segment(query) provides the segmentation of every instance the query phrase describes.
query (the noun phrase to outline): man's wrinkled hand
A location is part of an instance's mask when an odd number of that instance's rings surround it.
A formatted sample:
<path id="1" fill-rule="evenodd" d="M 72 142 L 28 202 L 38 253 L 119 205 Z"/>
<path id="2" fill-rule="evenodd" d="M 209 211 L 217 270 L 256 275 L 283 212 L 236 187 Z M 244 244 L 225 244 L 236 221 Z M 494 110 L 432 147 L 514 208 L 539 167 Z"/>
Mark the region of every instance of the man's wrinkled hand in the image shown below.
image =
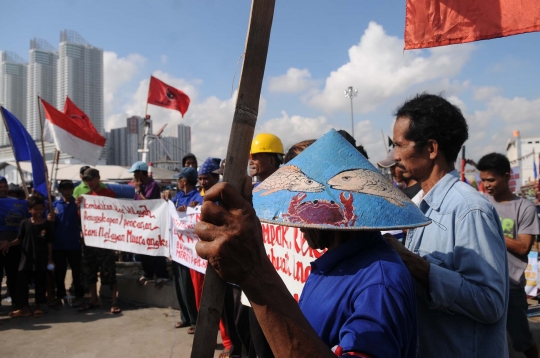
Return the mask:
<path id="1" fill-rule="evenodd" d="M 268 259 L 265 252 L 262 237 L 261 225 L 252 207 L 235 188 L 226 183 L 219 183 L 212 187 L 205 195 L 201 213 L 201 221 L 195 226 L 195 231 L 201 240 L 196 245 L 197 253 L 211 264 L 221 278 L 228 282 L 236 283 L 240 285 L 248 279 L 257 277 L 258 270 L 262 267 L 261 262 Z M 220 202 L 219 206 L 214 202 Z"/>

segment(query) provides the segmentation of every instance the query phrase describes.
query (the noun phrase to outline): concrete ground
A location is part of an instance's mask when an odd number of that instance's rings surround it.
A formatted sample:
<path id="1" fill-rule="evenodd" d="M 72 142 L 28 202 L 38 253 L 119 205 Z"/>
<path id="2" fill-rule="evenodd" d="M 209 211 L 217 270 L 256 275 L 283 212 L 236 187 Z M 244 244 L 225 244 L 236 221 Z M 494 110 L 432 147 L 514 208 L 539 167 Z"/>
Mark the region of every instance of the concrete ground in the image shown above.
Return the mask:
<path id="1" fill-rule="evenodd" d="M 60 306 L 52 308 L 45 307 L 45 314 L 39 318 L 28 317 L 20 318 L 8 318 L 11 305 L 3 299 L 0 309 L 0 357 L 76 358 L 94 358 L 124 357 L 135 358 L 172 357 L 185 358 L 190 357 L 193 336 L 187 334 L 187 328 L 175 329 L 174 325 L 179 319 L 179 311 L 171 308 L 150 307 L 149 305 L 120 300 L 122 314 L 114 315 L 110 313 L 110 299 L 102 298 L 100 308 L 85 312 L 78 312 L 76 308 Z M 538 346 L 540 346 L 540 316 L 529 319 L 530 326 Z M 221 340 L 218 334 L 216 338 L 216 349 L 214 357 L 218 357 L 222 349 Z M 524 357 L 520 353 L 513 351 L 510 345 L 510 358 Z M 5 281 L 1 292 L 3 298 L 5 289 Z M 531 299 L 530 304 L 539 304 Z"/>
<path id="2" fill-rule="evenodd" d="M 26 317 L 11 319 L 8 315 L 12 305 L 3 300 L 0 309 L 0 357 L 78 358 L 98 358 L 127 357 L 131 358 L 146 357 L 150 358 L 157 357 L 190 357 L 193 339 L 193 335 L 187 335 L 187 328 L 175 329 L 174 325 L 179 319 L 179 311 L 171 308 L 151 307 L 145 304 L 129 303 L 120 299 L 120 306 L 124 312 L 117 315 L 110 314 L 110 299 L 102 297 L 100 308 L 85 312 L 78 312 L 77 308 L 60 306 L 52 308 L 44 307 L 45 313 L 41 318 Z M 216 351 L 214 356 L 217 358 L 222 349 L 221 340 L 218 334 L 216 338 Z M 5 281 L 1 292 L 3 297 L 6 291 Z"/>

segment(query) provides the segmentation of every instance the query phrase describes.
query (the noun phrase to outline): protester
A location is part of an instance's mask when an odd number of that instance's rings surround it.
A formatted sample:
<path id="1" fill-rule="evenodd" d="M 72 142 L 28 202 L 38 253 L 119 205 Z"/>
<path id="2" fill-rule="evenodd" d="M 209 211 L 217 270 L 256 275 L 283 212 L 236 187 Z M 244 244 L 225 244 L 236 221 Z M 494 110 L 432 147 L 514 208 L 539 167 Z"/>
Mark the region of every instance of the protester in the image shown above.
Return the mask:
<path id="1" fill-rule="evenodd" d="M 339 130 L 338 133 L 340 134 L 352 145 L 367 159 L 369 159 L 369 157 L 365 149 L 362 145 L 356 145 L 356 141 L 353 136 L 348 133 L 347 131 L 343 130 Z"/>
<path id="2" fill-rule="evenodd" d="M 509 272 L 510 293 L 509 297 L 506 328 L 511 339 L 514 350 L 523 352 L 525 356 L 538 358 L 539 352 L 530 330 L 527 315 L 528 304 L 525 289 L 526 280 L 524 274 L 525 269 L 528 263 L 528 256 L 536 236 L 540 234 L 540 230 L 535 206 L 529 201 L 513 194 L 509 186 L 511 175 L 510 162 L 503 154 L 491 153 L 481 158 L 477 166 L 490 202 L 496 209 L 501 221 L 507 249 Z"/>
<path id="3" fill-rule="evenodd" d="M 195 207 L 202 204 L 203 200 L 200 194 L 196 189 L 196 186 L 198 178 L 197 170 L 191 167 L 185 167 L 179 173 L 174 175 L 173 178 L 177 180 L 179 190 L 176 196 L 171 200 L 177 209 L 177 211 L 185 212 L 188 207 Z"/>
<path id="4" fill-rule="evenodd" d="M 187 334 L 194 334 L 195 330 L 198 313 L 194 289 L 189 269 L 173 260 L 172 267 L 175 290 L 179 304 L 180 310 L 180 321 L 175 324 L 175 328 L 188 327 Z M 197 170 L 192 167 L 185 167 L 181 169 L 179 174 L 175 174 L 173 178 L 177 179 L 178 191 L 177 195 L 172 201 L 175 205 L 178 211 L 185 212 L 188 207 L 193 207 L 202 204 L 203 200 L 199 193 L 195 188 L 198 179 Z"/>
<path id="5" fill-rule="evenodd" d="M 83 256 L 82 266 L 86 283 L 90 287 L 91 300 L 80 308 L 79 311 L 86 311 L 94 309 L 100 306 L 97 290 L 97 281 L 98 271 L 101 285 L 109 285 L 111 289 L 112 299 L 110 312 L 114 314 L 120 314 L 122 311 L 118 304 L 116 270 L 116 261 L 115 252 L 111 250 L 83 245 L 85 244 L 83 240 L 82 250 Z M 84 171 L 83 176 L 83 180 L 90 190 L 89 195 L 116 198 L 116 194 L 111 190 L 100 185 L 100 175 L 98 170 L 90 168 Z M 77 205 L 80 206 L 83 198 L 79 196 L 76 201 Z"/>
<path id="6" fill-rule="evenodd" d="M 199 185 L 202 187 L 201 192 L 201 196 L 204 196 L 205 191 L 211 188 L 211 187 L 219 182 L 219 174 L 212 173 L 219 168 L 221 159 L 217 158 L 208 157 L 203 164 L 199 169 L 198 173 L 198 177 Z"/>
<path id="7" fill-rule="evenodd" d="M 471 357 L 475 356 L 496 357 L 508 356 L 505 327 L 508 298 L 508 272 L 505 242 L 497 212 L 489 202 L 470 186 L 460 181 L 454 163 L 464 142 L 468 137 L 468 126 L 459 108 L 439 96 L 423 93 L 404 103 L 396 112 L 393 137 L 396 149 L 394 158 L 398 166 L 421 184 L 419 207 L 424 214 L 433 221 L 428 227 L 408 230 L 405 247 L 392 237 L 387 240 L 399 254 L 417 283 L 417 301 L 420 338 L 419 342 L 422 356 L 429 357 L 440 356 L 442 351 L 448 357 Z"/>
<path id="8" fill-rule="evenodd" d="M 81 243 L 81 234 L 80 217 L 78 211 L 78 207 L 73 196 L 74 186 L 72 181 L 63 179 L 57 187 L 62 197 L 52 203 L 53 213 L 48 214 L 48 220 L 54 222 L 56 240 L 53 245 L 53 258 L 55 265 L 54 275 L 55 275 L 56 295 L 56 299 L 52 304 L 53 306 L 59 304 L 67 295 L 65 284 L 65 279 L 68 262 L 72 272 L 72 278 L 75 294 L 75 300 L 72 306 L 77 307 L 82 306 L 84 295 L 84 291 L 81 279 L 81 264 L 82 260 Z"/>
<path id="9" fill-rule="evenodd" d="M 282 142 L 277 136 L 267 133 L 260 133 L 253 139 L 250 152 L 250 159 L 249 163 L 250 175 L 252 177 L 257 177 L 259 183 L 263 181 L 280 167 L 283 161 L 284 149 Z"/>
<path id="10" fill-rule="evenodd" d="M 201 196 L 204 196 L 206 191 L 219 182 L 219 175 L 214 172 L 219 169 L 221 160 L 220 158 L 216 158 L 208 157 L 199 169 L 198 174 L 198 178 L 201 188 Z M 223 352 L 219 356 L 219 358 L 226 358 L 233 357 L 238 352 L 233 352 L 236 346 L 237 351 L 239 346 L 241 350 L 241 344 L 238 343 L 238 339 L 235 330 L 228 327 L 227 320 L 227 309 L 224 308 L 221 321 L 220 319 L 220 331 L 224 348 Z M 204 282 L 204 275 L 190 268 L 190 273 L 194 288 L 197 308 L 199 310 L 201 301 Z M 227 297 L 229 291 L 225 293 Z"/>
<path id="11" fill-rule="evenodd" d="M 316 141 L 312 139 L 310 140 L 305 140 L 297 143 L 290 147 L 286 154 L 285 154 L 283 162 L 287 163 L 293 159 L 299 154 Z"/>
<path id="12" fill-rule="evenodd" d="M 411 177 L 409 173 L 405 172 L 401 167 L 397 166 L 394 158 L 395 152 L 395 148 L 392 148 L 388 153 L 387 157 L 381 161 L 377 162 L 377 165 L 382 168 L 387 168 L 391 170 L 392 177 L 396 184 L 407 197 L 411 200 L 422 189 L 419 183 Z"/>
<path id="13" fill-rule="evenodd" d="M 198 167 L 198 165 L 196 157 L 193 153 L 187 153 L 182 159 L 182 168 L 187 167 L 191 167 L 197 169 Z"/>
<path id="14" fill-rule="evenodd" d="M 80 174 L 81 182 L 78 186 L 74 188 L 73 195 L 74 198 L 78 198 L 81 195 L 87 194 L 90 192 L 90 188 L 86 185 L 83 179 L 84 172 L 91 167 L 87 166 L 82 166 L 80 169 Z M 108 188 L 105 184 L 100 182 L 100 186 L 104 188 Z"/>
<path id="15" fill-rule="evenodd" d="M 13 208 L 14 198 L 8 196 L 8 184 L 6 178 L 0 176 L 0 204 L 4 208 L 0 223 L 0 248 L 3 244 L 11 242 L 17 239 L 22 220 L 28 216 L 27 204 L 18 203 L 19 209 L 15 211 L 15 216 L 12 211 Z M 1 283 L 5 270 L 7 288 L 10 296 L 13 312 L 18 308 L 17 302 L 17 293 L 16 288 L 21 256 L 21 250 L 19 245 L 12 247 L 6 254 L 0 254 L 0 281 Z"/>
<path id="16" fill-rule="evenodd" d="M 43 312 L 40 308 L 41 304 L 46 303 L 47 269 L 52 270 L 54 267 L 52 256 L 52 244 L 54 240 L 54 228 L 52 222 L 44 220 L 45 202 L 43 198 L 38 196 L 31 196 L 28 201 L 28 206 L 31 217 L 23 221 L 16 240 L 10 241 L 3 241 L 0 248 L 3 254 L 7 253 L 11 247 L 21 245 L 21 258 L 20 262 L 16 288 L 17 300 L 20 309 L 10 312 L 9 317 L 26 317 L 31 315 L 29 304 L 29 285 L 32 278 L 35 285 L 35 302 L 33 316 L 37 318 L 42 316 Z"/>
<path id="17" fill-rule="evenodd" d="M 262 182 L 278 170 L 284 159 L 284 150 L 282 142 L 279 137 L 272 134 L 262 133 L 256 136 L 252 142 L 250 153 L 250 175 L 258 179 L 253 186 L 254 189 Z M 260 358 L 272 358 L 273 354 L 269 345 L 259 324 L 252 308 L 248 308 L 247 310 L 249 317 L 249 331 L 251 338 L 239 334 L 244 331 L 242 317 L 246 308 L 241 305 L 241 291 L 235 287 L 233 293 L 236 300 L 234 301 L 235 313 L 235 318 L 237 316 L 236 329 L 247 348 L 252 346 L 254 352 L 251 356 L 256 356 Z"/>
<path id="18" fill-rule="evenodd" d="M 281 357 L 319 357 L 346 356 L 417 357 L 417 336 L 414 285 L 411 277 L 398 255 L 389 247 L 378 232 L 361 230 L 402 226 L 426 225 L 428 221 L 412 203 L 382 177 L 370 163 L 335 131 L 331 131 L 256 188 L 253 201 L 257 216 L 265 222 L 281 225 L 301 227 L 310 248 L 328 248 L 327 252 L 314 262 L 300 299 L 300 308 L 283 283 L 268 258 L 264 249 L 260 223 L 249 203 L 227 184 L 221 184 L 207 194 L 202 210 L 201 222 L 195 228 L 201 240 L 197 245 L 197 253 L 208 260 L 225 281 L 238 283 L 248 297 L 275 355 Z M 363 192 L 362 180 L 364 176 L 383 185 L 383 190 Z M 224 206 L 215 206 L 210 202 L 219 199 Z M 318 166 L 324 161 L 324 171 Z M 375 206 L 378 215 L 371 214 Z M 353 175 L 356 179 L 347 181 Z"/>
<path id="19" fill-rule="evenodd" d="M 141 161 L 139 161 L 134 163 L 128 171 L 134 175 L 134 181 L 135 193 L 134 200 L 143 200 L 160 199 L 161 195 L 159 186 L 148 174 L 148 164 Z M 156 281 L 155 283 L 157 287 L 162 287 L 165 283 L 169 281 L 169 274 L 167 268 L 166 258 L 164 257 L 144 255 L 136 255 L 141 262 L 143 270 L 143 276 L 138 279 L 138 283 L 142 285 L 156 277 Z"/>

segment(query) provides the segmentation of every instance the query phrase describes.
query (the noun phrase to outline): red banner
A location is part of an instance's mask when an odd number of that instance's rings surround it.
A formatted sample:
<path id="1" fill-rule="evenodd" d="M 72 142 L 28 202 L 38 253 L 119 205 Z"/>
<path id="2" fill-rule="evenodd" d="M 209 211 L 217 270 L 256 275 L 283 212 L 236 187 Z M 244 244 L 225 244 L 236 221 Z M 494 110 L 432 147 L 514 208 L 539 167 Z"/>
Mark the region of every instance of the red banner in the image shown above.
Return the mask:
<path id="1" fill-rule="evenodd" d="M 495 1 L 475 0 L 407 0 L 406 9 L 405 42 L 405 49 L 413 49 L 433 47 L 470 42 L 531 32 L 540 31 L 540 2 L 536 0 L 499 0 Z"/>

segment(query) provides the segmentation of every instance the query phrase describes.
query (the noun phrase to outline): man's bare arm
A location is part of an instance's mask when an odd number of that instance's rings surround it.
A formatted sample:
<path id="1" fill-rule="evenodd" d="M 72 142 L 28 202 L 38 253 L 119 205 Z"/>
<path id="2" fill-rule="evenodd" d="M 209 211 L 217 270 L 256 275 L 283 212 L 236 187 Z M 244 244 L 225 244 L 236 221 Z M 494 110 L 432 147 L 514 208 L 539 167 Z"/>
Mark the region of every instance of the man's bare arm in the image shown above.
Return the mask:
<path id="1" fill-rule="evenodd" d="M 273 352 L 276 357 L 336 357 L 318 336 L 302 313 L 299 307 L 267 257 L 263 244 L 261 226 L 251 205 L 231 186 L 224 182 L 216 185 L 205 194 L 205 200 L 201 213 L 201 222 L 196 225 L 196 232 L 200 239 L 196 247 L 198 254 L 207 260 L 224 280 L 239 284 L 252 304 L 257 319 Z M 224 207 L 215 205 L 219 201 Z"/>
<path id="2" fill-rule="evenodd" d="M 517 239 L 513 239 L 505 236 L 505 240 L 508 251 L 513 254 L 520 256 L 524 256 L 528 255 L 532 247 L 534 240 L 534 236 L 530 234 L 519 234 Z"/>

